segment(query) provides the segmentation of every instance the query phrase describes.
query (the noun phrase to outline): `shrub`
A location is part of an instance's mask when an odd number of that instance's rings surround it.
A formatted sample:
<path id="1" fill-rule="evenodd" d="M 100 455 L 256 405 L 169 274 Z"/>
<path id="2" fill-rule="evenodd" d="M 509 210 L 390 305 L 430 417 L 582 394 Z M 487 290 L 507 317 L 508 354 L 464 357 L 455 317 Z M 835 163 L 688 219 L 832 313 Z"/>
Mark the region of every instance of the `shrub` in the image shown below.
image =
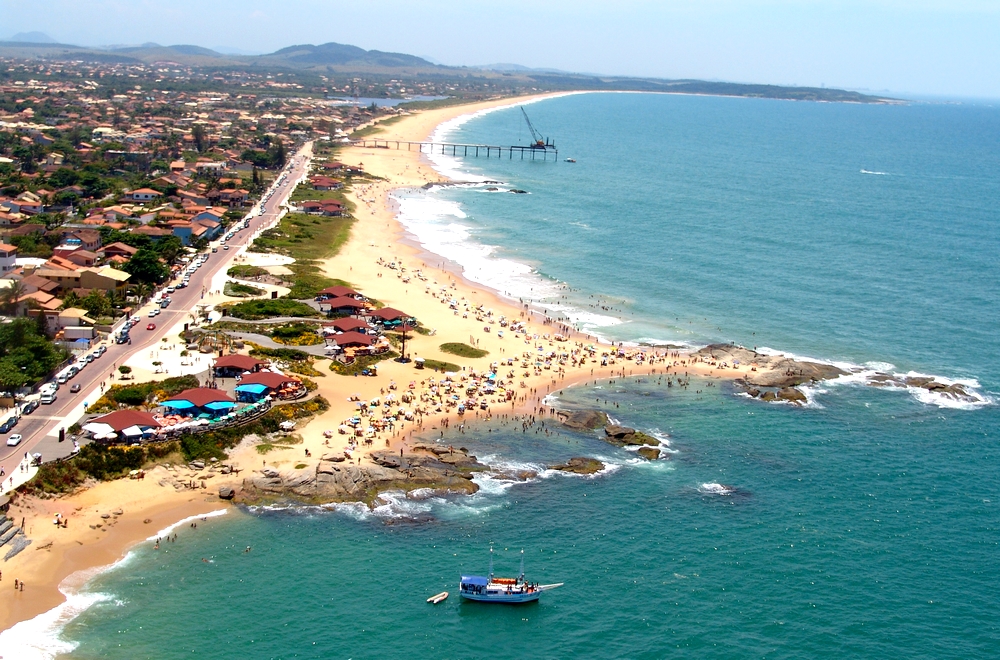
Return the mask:
<path id="1" fill-rule="evenodd" d="M 283 316 L 298 317 L 315 317 L 320 314 L 317 310 L 299 301 L 287 298 L 270 299 L 247 301 L 234 304 L 224 308 L 229 316 L 245 320 L 256 320 Z"/>
<path id="2" fill-rule="evenodd" d="M 439 347 L 442 352 L 466 358 L 477 358 L 484 357 L 490 353 L 486 350 L 475 348 L 465 343 L 444 343 Z"/>

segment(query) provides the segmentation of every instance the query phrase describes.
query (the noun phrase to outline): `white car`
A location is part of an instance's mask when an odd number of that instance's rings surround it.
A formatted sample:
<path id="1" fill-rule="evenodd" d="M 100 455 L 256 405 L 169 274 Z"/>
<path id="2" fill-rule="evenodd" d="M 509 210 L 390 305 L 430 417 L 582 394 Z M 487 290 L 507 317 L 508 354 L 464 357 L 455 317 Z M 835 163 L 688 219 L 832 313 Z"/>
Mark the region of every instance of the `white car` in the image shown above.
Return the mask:
<path id="1" fill-rule="evenodd" d="M 22 434 L 13 434 L 7 439 L 6 446 L 17 446 L 22 440 Z"/>
<path id="2" fill-rule="evenodd" d="M 158 309 L 153 309 L 148 313 L 148 317 L 150 318 L 155 317 L 158 311 Z"/>

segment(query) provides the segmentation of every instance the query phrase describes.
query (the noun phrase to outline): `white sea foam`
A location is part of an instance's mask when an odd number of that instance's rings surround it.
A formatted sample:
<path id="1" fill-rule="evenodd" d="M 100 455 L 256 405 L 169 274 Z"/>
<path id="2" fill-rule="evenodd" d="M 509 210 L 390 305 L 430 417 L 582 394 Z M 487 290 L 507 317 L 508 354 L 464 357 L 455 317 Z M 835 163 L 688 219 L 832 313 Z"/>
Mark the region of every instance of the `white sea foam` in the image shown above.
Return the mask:
<path id="1" fill-rule="evenodd" d="M 717 483 L 702 483 L 698 488 L 699 492 L 705 494 L 725 496 L 733 494 L 736 489 Z"/>
<path id="2" fill-rule="evenodd" d="M 870 175 L 875 175 L 886 176 L 890 173 L 879 171 L 870 171 L 865 169 L 861 169 L 860 172 L 861 174 Z"/>
<path id="3" fill-rule="evenodd" d="M 148 541 L 153 541 L 167 536 L 177 529 L 181 527 L 200 520 L 208 518 L 212 518 L 228 514 L 228 509 L 219 509 L 207 513 L 190 516 L 168 526 L 146 539 Z"/>
<path id="4" fill-rule="evenodd" d="M 17 623 L 9 629 L 0 633 L 0 657 L 21 660 L 48 660 L 75 650 L 79 644 L 62 639 L 61 634 L 67 624 L 96 603 L 113 600 L 111 595 L 100 593 L 80 593 L 59 587 L 67 600 L 54 608 L 31 619 Z"/>

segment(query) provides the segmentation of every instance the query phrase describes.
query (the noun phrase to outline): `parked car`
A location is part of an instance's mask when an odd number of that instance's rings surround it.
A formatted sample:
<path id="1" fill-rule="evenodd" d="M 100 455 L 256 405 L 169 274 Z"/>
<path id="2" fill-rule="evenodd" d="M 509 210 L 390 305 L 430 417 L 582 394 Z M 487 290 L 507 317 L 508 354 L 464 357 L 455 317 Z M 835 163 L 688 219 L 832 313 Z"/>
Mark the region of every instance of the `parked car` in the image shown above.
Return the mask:
<path id="1" fill-rule="evenodd" d="M 32 400 L 25 404 L 22 409 L 22 414 L 29 414 L 38 408 L 40 404 L 38 400 Z"/>
<path id="2" fill-rule="evenodd" d="M 71 393 L 76 393 L 80 392 L 81 388 L 80 384 L 73 384 L 70 389 Z"/>
<path id="3" fill-rule="evenodd" d="M 22 440 L 22 434 L 12 434 L 7 440 L 7 446 L 17 446 Z"/>
<path id="4" fill-rule="evenodd" d="M 146 327 L 147 330 L 154 330 L 156 327 L 155 323 L 148 323 Z"/>

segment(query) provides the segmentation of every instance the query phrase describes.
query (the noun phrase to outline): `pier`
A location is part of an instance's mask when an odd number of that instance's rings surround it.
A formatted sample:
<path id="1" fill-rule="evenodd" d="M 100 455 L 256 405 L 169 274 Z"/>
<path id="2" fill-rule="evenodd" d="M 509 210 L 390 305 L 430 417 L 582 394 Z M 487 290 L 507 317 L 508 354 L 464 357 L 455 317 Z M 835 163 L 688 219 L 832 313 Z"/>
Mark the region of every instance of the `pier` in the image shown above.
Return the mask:
<path id="1" fill-rule="evenodd" d="M 421 153 L 450 155 L 454 156 L 493 157 L 502 158 L 506 155 L 511 161 L 515 153 L 519 155 L 520 160 L 528 159 L 535 160 L 539 154 L 546 160 L 549 153 L 553 154 L 554 160 L 558 161 L 558 151 L 554 144 L 546 143 L 541 145 L 523 146 L 499 146 L 493 145 L 406 141 L 366 138 L 351 141 L 351 145 L 366 148 L 374 148 L 404 150 L 411 151 L 415 148 Z"/>

